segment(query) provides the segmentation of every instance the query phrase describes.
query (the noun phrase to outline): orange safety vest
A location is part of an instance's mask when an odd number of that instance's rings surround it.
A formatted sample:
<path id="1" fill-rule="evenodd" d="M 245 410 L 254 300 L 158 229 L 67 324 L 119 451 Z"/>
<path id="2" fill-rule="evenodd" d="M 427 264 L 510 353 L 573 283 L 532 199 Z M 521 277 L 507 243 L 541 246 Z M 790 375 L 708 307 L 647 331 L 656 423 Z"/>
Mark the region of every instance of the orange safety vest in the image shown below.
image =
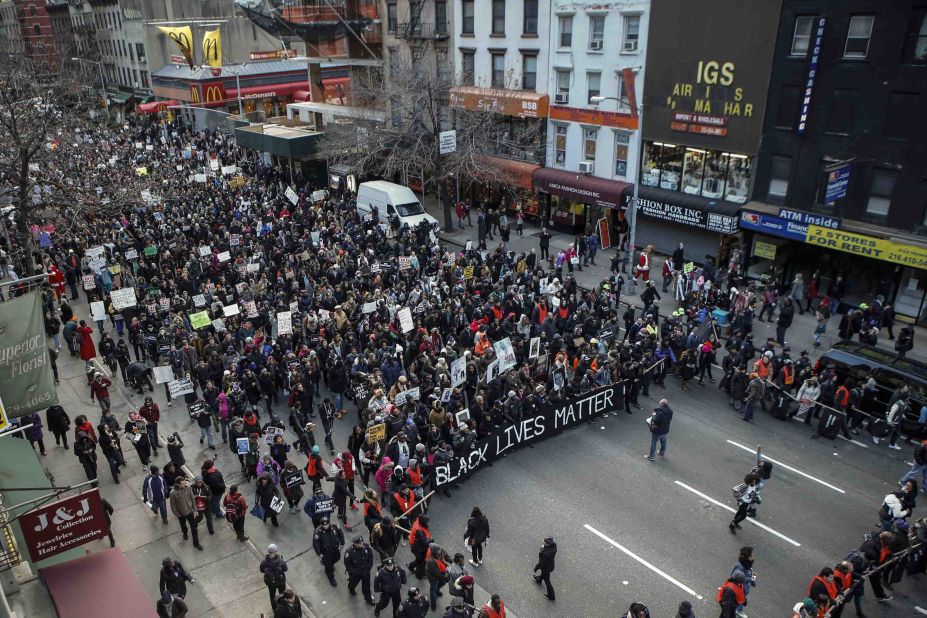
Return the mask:
<path id="1" fill-rule="evenodd" d="M 794 370 L 789 366 L 787 365 L 783 367 L 783 374 L 784 372 L 783 380 L 785 385 L 792 385 L 794 381 Z"/>
<path id="2" fill-rule="evenodd" d="M 444 559 L 435 559 L 435 562 L 439 570 L 442 574 L 447 572 L 447 568 L 446 563 Z M 425 560 L 427 561 L 432 558 L 430 547 L 426 552 Z"/>
<path id="3" fill-rule="evenodd" d="M 413 524 L 410 530 L 409 543 L 410 547 L 413 547 L 416 539 L 417 533 L 420 529 L 424 533 L 426 540 L 430 540 L 431 537 L 429 529 L 422 526 L 417 519 Z"/>
<path id="4" fill-rule="evenodd" d="M 541 324 L 545 321 L 548 313 L 547 309 L 538 304 L 537 306 L 539 314 L 538 318 L 538 323 Z"/>
<path id="5" fill-rule="evenodd" d="M 811 594 L 811 590 L 815 581 L 821 582 L 825 587 L 827 591 L 828 598 L 832 600 L 836 598 L 838 592 L 837 590 L 837 586 L 835 582 L 829 582 L 822 576 L 818 575 L 813 578 L 812 579 L 809 585 L 808 596 L 812 595 Z"/>
<path id="6" fill-rule="evenodd" d="M 369 509 L 373 506 L 378 516 L 382 510 L 379 504 L 375 505 L 365 500 L 364 505 L 364 517 L 367 518 L 369 513 Z"/>
<path id="7" fill-rule="evenodd" d="M 725 589 L 730 589 L 734 591 L 736 600 L 738 605 L 743 605 L 745 602 L 745 595 L 743 586 L 727 580 L 719 589 L 715 600 L 720 604 L 723 599 Z"/>
<path id="8" fill-rule="evenodd" d="M 311 479 L 316 477 L 318 473 L 317 464 L 317 459 L 311 455 L 307 461 L 306 470 L 307 477 Z"/>
<path id="9" fill-rule="evenodd" d="M 758 375 L 761 378 L 765 380 L 769 374 L 769 365 L 764 362 L 763 363 L 763 359 L 757 360 L 754 366 L 754 370 Z"/>
<path id="10" fill-rule="evenodd" d="M 490 603 L 485 604 L 482 610 L 488 618 L 504 618 L 505 614 L 504 601 L 500 598 L 500 607 L 498 612 L 493 609 Z"/>
<path id="11" fill-rule="evenodd" d="M 843 591 L 849 589 L 852 583 L 852 574 L 848 572 L 849 573 L 843 573 L 840 571 L 835 569 L 834 571 L 835 579 L 839 581 L 840 585 L 840 590 Z"/>
<path id="12" fill-rule="evenodd" d="M 845 385 L 841 385 L 837 390 L 835 395 L 835 399 L 840 405 L 845 407 L 849 402 L 849 391 Z"/>
<path id="13" fill-rule="evenodd" d="M 413 508 L 415 504 L 415 497 L 414 493 L 410 492 L 408 500 L 403 498 L 400 492 L 394 492 L 393 496 L 397 503 L 401 514 Z"/>
<path id="14" fill-rule="evenodd" d="M 422 486 L 422 474 L 420 468 L 419 470 L 407 469 L 407 474 L 408 474 L 411 486 L 416 487 Z"/>

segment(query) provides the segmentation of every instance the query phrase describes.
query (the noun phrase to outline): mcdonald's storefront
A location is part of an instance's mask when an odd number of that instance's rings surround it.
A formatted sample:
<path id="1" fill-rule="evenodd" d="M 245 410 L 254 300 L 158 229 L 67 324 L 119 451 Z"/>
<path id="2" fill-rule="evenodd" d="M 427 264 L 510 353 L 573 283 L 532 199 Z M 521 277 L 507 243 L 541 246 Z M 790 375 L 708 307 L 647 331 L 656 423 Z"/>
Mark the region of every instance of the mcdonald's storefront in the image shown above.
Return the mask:
<path id="1" fill-rule="evenodd" d="M 159 99 L 176 100 L 182 105 L 210 108 L 234 114 L 239 114 L 239 102 L 243 113 L 262 111 L 266 117 L 286 115 L 286 104 L 303 100 L 310 89 L 305 65 L 288 60 L 231 66 L 219 68 L 197 68 L 192 70 L 186 65 L 167 65 L 152 75 L 152 91 Z"/>

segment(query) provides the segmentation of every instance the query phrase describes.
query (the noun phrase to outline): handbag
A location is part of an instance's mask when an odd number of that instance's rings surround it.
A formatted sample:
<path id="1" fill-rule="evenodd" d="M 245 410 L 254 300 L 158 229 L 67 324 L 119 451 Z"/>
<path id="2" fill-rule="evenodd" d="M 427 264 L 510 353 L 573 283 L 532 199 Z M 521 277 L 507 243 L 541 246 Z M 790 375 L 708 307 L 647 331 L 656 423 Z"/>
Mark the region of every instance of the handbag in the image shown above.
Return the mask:
<path id="1" fill-rule="evenodd" d="M 265 509 L 259 503 L 255 502 L 250 511 L 250 514 L 258 518 L 263 520 L 265 516 Z"/>

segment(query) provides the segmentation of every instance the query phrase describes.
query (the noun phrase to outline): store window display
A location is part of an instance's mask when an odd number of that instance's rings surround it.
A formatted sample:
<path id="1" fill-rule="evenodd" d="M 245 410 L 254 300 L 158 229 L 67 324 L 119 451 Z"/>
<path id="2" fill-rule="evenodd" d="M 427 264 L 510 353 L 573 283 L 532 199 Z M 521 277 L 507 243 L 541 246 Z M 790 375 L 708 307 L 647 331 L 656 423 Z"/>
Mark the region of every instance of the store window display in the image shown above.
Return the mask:
<path id="1" fill-rule="evenodd" d="M 687 147 L 684 158 L 682 191 L 688 194 L 697 195 L 701 194 L 705 160 L 705 151 Z"/>
<path id="2" fill-rule="evenodd" d="M 642 185 L 674 191 L 678 191 L 711 199 L 721 199 L 742 204 L 748 202 L 749 186 L 752 158 L 746 155 L 694 148 L 658 142 L 645 143 L 640 181 Z"/>

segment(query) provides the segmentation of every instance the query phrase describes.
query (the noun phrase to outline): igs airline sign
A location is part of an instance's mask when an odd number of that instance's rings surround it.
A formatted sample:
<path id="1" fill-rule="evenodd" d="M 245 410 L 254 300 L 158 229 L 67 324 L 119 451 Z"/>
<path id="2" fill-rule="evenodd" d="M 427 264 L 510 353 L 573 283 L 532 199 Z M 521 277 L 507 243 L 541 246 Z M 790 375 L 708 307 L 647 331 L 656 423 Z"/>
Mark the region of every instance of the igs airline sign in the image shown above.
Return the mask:
<path id="1" fill-rule="evenodd" d="M 686 145 L 748 153 L 757 152 L 763 124 L 767 91 L 779 18 L 779 2 L 744 2 L 736 0 L 702 0 L 695 6 L 688 0 L 652 0 L 644 93 L 644 138 L 653 141 L 680 142 Z"/>
<path id="2" fill-rule="evenodd" d="M 102 537 L 108 533 L 109 529 L 103 504 L 98 488 L 84 493 L 58 501 L 52 504 L 26 513 L 20 516 L 19 521 L 24 539 L 33 562 L 38 562 Z"/>
<path id="3" fill-rule="evenodd" d="M 606 386 L 580 396 L 570 401 L 544 407 L 536 414 L 523 418 L 519 423 L 494 429 L 491 434 L 474 444 L 470 453 L 456 457 L 447 464 L 437 465 L 434 472 L 435 486 L 439 487 L 445 484 L 462 480 L 484 465 L 492 462 L 503 454 L 525 443 L 538 441 L 557 434 L 564 429 L 588 420 L 594 416 L 611 412 L 617 407 L 619 399 L 618 391 L 615 386 Z"/>

